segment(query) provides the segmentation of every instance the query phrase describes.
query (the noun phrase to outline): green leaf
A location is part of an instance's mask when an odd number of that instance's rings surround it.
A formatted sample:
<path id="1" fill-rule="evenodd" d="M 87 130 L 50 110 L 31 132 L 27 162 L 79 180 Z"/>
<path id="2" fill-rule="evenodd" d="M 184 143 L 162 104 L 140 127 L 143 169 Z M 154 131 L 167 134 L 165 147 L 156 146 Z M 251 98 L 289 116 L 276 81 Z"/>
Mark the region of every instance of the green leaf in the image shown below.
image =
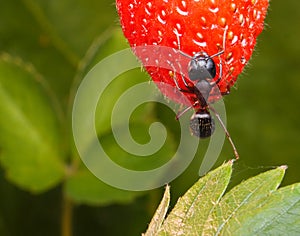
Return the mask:
<path id="1" fill-rule="evenodd" d="M 157 235 L 158 232 L 163 222 L 165 217 L 168 210 L 169 205 L 170 201 L 170 188 L 167 184 L 163 198 L 152 219 L 145 234 L 142 235 L 147 236 L 152 236 Z"/>
<path id="2" fill-rule="evenodd" d="M 255 200 L 256 206 L 252 210 L 247 212 L 247 214 L 241 215 L 238 222 L 234 221 L 230 222 L 231 226 L 231 234 L 236 235 L 300 235 L 300 183 L 298 183 L 293 185 L 281 188 L 270 195 L 262 199 Z"/>
<path id="3" fill-rule="evenodd" d="M 224 192 L 225 191 L 230 179 L 232 171 L 232 163 L 231 161 L 214 170 L 210 172 L 202 178 L 191 188 L 187 192 L 183 197 L 179 199 L 176 205 L 165 221 L 160 232 L 160 235 L 201 235 L 203 228 L 203 226 L 207 219 L 210 214 L 218 203 Z"/>
<path id="4" fill-rule="evenodd" d="M 45 78 L 62 102 L 66 102 L 68 97 L 69 89 L 79 63 L 94 39 L 104 32 L 107 34 L 106 40 L 109 39 L 110 33 L 107 28 L 116 25 L 116 12 L 111 0 L 92 1 L 80 0 L 49 1 L 37 0 L 12 0 L 10 1 L 2 1 L 0 11 L 0 50 L 21 57 L 26 61 L 30 61 Z"/>
<path id="5" fill-rule="evenodd" d="M 64 192 L 69 197 L 75 202 L 80 204 L 81 203 L 92 205 L 99 205 L 103 206 L 118 202 L 119 203 L 128 203 L 132 201 L 135 197 L 142 194 L 142 192 L 134 192 L 122 190 L 112 187 L 108 185 L 101 181 L 92 174 L 89 170 L 82 166 L 81 170 L 77 171 L 75 175 L 68 178 L 65 183 L 65 187 Z"/>
<path id="6" fill-rule="evenodd" d="M 267 196 L 278 188 L 281 182 L 285 172 L 287 166 L 283 166 L 276 169 L 268 171 L 257 176 L 251 178 L 235 187 L 224 196 L 214 210 L 206 223 L 204 227 L 204 234 L 211 235 L 228 233 L 232 232 L 233 229 L 230 228 L 230 222 L 240 222 L 240 217 L 252 211 L 253 208 L 256 207 L 256 201 L 259 199 Z"/>
<path id="7" fill-rule="evenodd" d="M 300 183 L 278 189 L 286 170 L 287 166 L 282 166 L 253 177 L 238 185 L 231 190 L 223 197 L 222 196 L 228 184 L 232 168 L 231 161 L 215 170 L 210 172 L 187 191 L 185 195 L 179 199 L 177 203 L 163 224 L 158 234 L 153 231 L 153 235 L 300 235 Z"/>
<path id="8" fill-rule="evenodd" d="M 175 141 L 170 133 L 168 134 L 165 142 L 158 142 L 158 137 L 155 141 L 151 140 L 152 143 L 155 143 L 149 148 L 143 148 L 143 150 L 153 153 L 143 157 L 131 153 L 131 150 L 136 150 L 134 146 L 129 149 L 130 145 L 130 141 L 124 143 L 127 150 L 124 150 L 119 144 L 112 133 L 109 133 L 103 137 L 101 137 L 100 142 L 110 159 L 124 168 L 130 169 L 138 171 L 143 171 L 158 168 L 169 161 L 175 153 L 176 149 Z M 142 145 L 150 141 L 150 135 L 148 134 L 148 130 L 151 123 L 145 121 L 145 123 L 141 123 L 135 122 L 129 125 L 131 129 L 132 127 L 132 132 L 127 135 L 132 135 L 132 138 Z M 152 151 L 155 146 L 162 145 L 157 151 Z M 129 137 L 120 132 L 122 134 L 119 136 L 124 136 L 124 140 Z M 153 135 L 153 137 L 157 137 L 158 135 Z"/>
<path id="9" fill-rule="evenodd" d="M 46 90 L 42 86 L 43 78 L 34 72 L 33 68 L 23 63 L 19 60 L 12 58 L 6 54 L 0 56 L 0 111 L 1 115 L 0 120 L 0 145 L 1 147 L 0 160 L 6 171 L 6 174 L 9 179 L 21 187 L 34 192 L 39 192 L 44 191 L 57 184 L 64 177 L 64 169 L 62 159 L 63 155 L 62 150 L 61 134 L 59 128 L 59 124 L 56 115 L 58 110 L 54 110 L 52 102 L 46 94 Z"/>

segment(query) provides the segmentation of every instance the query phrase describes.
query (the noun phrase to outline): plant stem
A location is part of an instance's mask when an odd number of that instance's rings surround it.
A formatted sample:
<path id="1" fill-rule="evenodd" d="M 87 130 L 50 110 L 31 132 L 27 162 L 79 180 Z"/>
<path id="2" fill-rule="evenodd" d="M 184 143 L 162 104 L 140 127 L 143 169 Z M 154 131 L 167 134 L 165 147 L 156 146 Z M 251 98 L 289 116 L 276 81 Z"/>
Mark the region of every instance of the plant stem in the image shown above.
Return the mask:
<path id="1" fill-rule="evenodd" d="M 62 214 L 61 231 L 61 235 L 64 236 L 72 236 L 72 222 L 73 208 L 73 204 L 71 200 L 68 197 L 64 196 L 63 195 L 62 210 Z"/>

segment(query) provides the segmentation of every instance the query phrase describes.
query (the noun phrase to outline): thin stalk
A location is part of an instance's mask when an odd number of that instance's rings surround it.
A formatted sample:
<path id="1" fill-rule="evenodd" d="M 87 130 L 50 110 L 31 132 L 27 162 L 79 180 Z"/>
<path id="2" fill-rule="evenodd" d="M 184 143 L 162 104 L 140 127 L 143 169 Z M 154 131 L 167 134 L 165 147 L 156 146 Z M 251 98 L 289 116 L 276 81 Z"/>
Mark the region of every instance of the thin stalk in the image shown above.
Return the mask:
<path id="1" fill-rule="evenodd" d="M 61 228 L 61 235 L 64 236 L 72 236 L 72 225 L 73 207 L 73 203 L 68 197 L 64 196 L 63 198 L 62 207 L 62 211 Z"/>

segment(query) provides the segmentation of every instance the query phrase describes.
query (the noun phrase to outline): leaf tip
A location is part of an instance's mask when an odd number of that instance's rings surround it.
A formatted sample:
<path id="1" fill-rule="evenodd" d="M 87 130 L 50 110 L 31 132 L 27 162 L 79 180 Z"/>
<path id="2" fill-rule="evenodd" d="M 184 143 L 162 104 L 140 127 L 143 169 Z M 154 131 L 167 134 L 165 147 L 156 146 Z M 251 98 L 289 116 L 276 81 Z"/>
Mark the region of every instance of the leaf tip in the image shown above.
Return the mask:
<path id="1" fill-rule="evenodd" d="M 279 167 L 280 169 L 284 170 L 288 169 L 288 166 L 287 165 L 283 165 Z"/>
<path id="2" fill-rule="evenodd" d="M 165 189 L 165 194 L 170 195 L 170 185 L 168 184 L 166 184 Z"/>
<path id="3" fill-rule="evenodd" d="M 236 159 L 232 159 L 230 160 L 226 163 L 224 164 L 229 166 L 232 167 L 235 161 L 238 161 Z"/>

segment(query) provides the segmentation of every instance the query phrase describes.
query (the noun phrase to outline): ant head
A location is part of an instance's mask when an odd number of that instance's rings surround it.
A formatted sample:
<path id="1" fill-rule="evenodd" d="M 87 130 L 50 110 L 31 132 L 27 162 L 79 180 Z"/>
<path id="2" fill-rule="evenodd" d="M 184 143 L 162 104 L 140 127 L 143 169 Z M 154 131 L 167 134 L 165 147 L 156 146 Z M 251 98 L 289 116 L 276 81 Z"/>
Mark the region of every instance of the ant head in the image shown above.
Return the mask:
<path id="1" fill-rule="evenodd" d="M 195 81 L 209 79 L 213 79 L 216 75 L 216 67 L 214 62 L 210 56 L 205 52 L 199 52 L 194 55 L 188 65 L 188 72 L 190 80 Z"/>
<path id="2" fill-rule="evenodd" d="M 213 133 L 215 128 L 215 124 L 213 119 L 208 111 L 199 111 L 194 114 L 193 115 L 190 120 L 190 128 L 193 135 L 198 137 L 201 138 L 206 138 L 210 137 Z"/>

